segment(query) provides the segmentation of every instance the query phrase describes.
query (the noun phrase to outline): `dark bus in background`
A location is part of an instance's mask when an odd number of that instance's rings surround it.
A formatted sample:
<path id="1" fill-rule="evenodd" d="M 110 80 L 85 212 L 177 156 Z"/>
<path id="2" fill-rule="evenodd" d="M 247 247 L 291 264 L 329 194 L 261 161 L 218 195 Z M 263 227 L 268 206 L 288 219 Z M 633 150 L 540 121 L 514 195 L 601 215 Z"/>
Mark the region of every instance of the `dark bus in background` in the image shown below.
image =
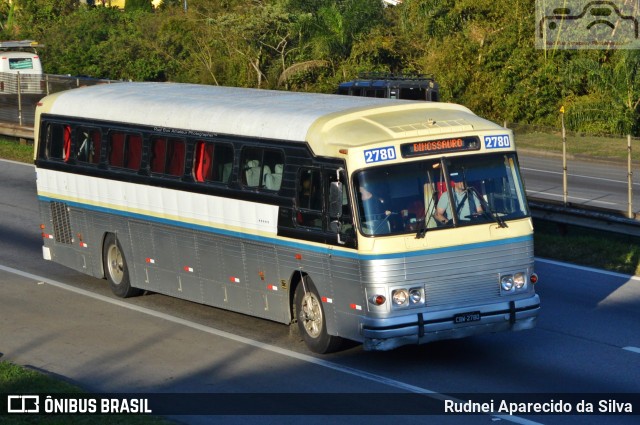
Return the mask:
<path id="1" fill-rule="evenodd" d="M 432 101 L 439 101 L 439 86 L 432 76 L 421 74 L 408 76 L 404 75 L 370 74 L 362 74 L 357 79 L 350 81 L 341 83 L 338 88 L 338 94 L 343 95 L 398 99 Z"/>

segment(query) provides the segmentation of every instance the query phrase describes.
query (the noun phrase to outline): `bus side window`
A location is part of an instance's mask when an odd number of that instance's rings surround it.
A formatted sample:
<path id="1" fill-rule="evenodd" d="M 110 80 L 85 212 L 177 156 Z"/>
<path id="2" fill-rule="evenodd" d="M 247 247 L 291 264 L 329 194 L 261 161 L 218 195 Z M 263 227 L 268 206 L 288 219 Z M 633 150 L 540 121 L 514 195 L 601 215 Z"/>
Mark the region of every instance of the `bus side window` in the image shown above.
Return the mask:
<path id="1" fill-rule="evenodd" d="M 90 135 L 92 143 L 92 147 L 90 148 L 89 155 L 89 159 L 91 163 L 95 164 L 99 164 L 101 159 L 101 146 L 102 136 L 99 130 L 91 130 Z"/>
<path id="2" fill-rule="evenodd" d="M 279 190 L 281 180 L 281 176 L 284 165 L 284 157 L 282 152 L 277 150 L 257 148 L 248 148 L 243 151 L 241 160 L 243 185 L 256 188 L 264 188 L 270 190 Z M 273 172 L 280 172 L 280 176 L 272 176 Z"/>
<path id="3" fill-rule="evenodd" d="M 215 154 L 213 158 L 213 170 L 217 171 L 217 173 L 214 171 L 214 175 L 213 180 L 228 183 L 231 175 L 233 164 L 233 149 L 230 145 L 224 144 L 217 144 L 215 150 Z"/>
<path id="4" fill-rule="evenodd" d="M 163 173 L 166 159 L 166 139 L 162 138 L 152 138 L 151 143 L 151 148 L 150 171 L 153 173 Z"/>
<path id="5" fill-rule="evenodd" d="M 129 134 L 118 131 L 109 133 L 109 140 L 108 161 L 110 166 L 125 168 L 136 171 L 140 169 L 142 156 L 142 137 L 137 134 Z"/>
<path id="6" fill-rule="evenodd" d="M 233 164 L 233 148 L 229 145 L 222 143 L 217 143 L 201 141 L 197 141 L 196 145 L 193 170 L 195 180 L 199 182 L 209 181 L 216 182 L 228 183 L 230 178 Z"/>
<path id="7" fill-rule="evenodd" d="M 342 209 L 342 215 L 340 219 L 341 225 L 340 233 L 351 240 L 355 237 L 355 233 L 353 224 L 353 220 L 347 187 L 347 183 L 344 179 L 344 173 L 340 173 L 340 180 L 342 183 L 343 190 Z M 338 181 L 336 170 L 330 170 L 326 172 L 326 177 L 327 193 L 332 182 Z"/>
<path id="8" fill-rule="evenodd" d="M 68 162 L 70 158 L 71 150 L 71 128 L 69 125 L 65 125 L 67 126 L 64 126 L 64 139 L 63 158 L 65 162 Z"/>
<path id="9" fill-rule="evenodd" d="M 99 131 L 95 129 L 79 128 L 76 131 L 76 140 L 75 144 L 76 154 L 76 159 L 78 162 L 87 163 L 98 164 L 100 157 L 100 147 L 101 135 Z"/>
<path id="10" fill-rule="evenodd" d="M 243 152 L 242 167 L 242 176 L 244 185 L 251 187 L 259 187 L 261 178 L 262 168 L 262 149 L 248 148 Z"/>
<path id="11" fill-rule="evenodd" d="M 211 180 L 212 172 L 212 161 L 214 149 L 214 145 L 211 143 L 207 143 L 203 141 L 197 141 L 195 150 L 194 165 L 193 167 L 194 177 L 196 181 L 201 182 Z"/>
<path id="12" fill-rule="evenodd" d="M 264 166 L 262 179 L 264 188 L 275 191 L 279 190 L 281 185 L 284 166 L 284 159 L 281 151 L 265 150 L 264 155 Z"/>
<path id="13" fill-rule="evenodd" d="M 109 155 L 108 159 L 109 165 L 117 167 L 123 167 L 124 163 L 124 148 L 125 134 L 120 132 L 112 132 L 109 136 Z"/>
<path id="14" fill-rule="evenodd" d="M 185 144 L 183 140 L 177 139 L 169 139 L 167 149 L 167 158 L 166 173 L 170 175 L 177 176 L 181 176 L 184 174 L 185 162 Z"/>
<path id="15" fill-rule="evenodd" d="M 136 171 L 140 169 L 142 156 L 142 137 L 139 135 L 129 135 L 127 138 L 126 149 L 126 153 L 124 166 L 129 169 Z"/>
<path id="16" fill-rule="evenodd" d="M 59 124 L 49 123 L 46 132 L 46 157 L 49 159 L 56 159 L 61 160 L 66 157 L 65 146 L 65 133 L 64 126 Z"/>
<path id="17" fill-rule="evenodd" d="M 301 169 L 298 180 L 297 189 L 297 194 L 298 210 L 296 213 L 296 221 L 298 225 L 312 228 L 322 229 L 322 184 L 321 173 L 319 169 Z"/>

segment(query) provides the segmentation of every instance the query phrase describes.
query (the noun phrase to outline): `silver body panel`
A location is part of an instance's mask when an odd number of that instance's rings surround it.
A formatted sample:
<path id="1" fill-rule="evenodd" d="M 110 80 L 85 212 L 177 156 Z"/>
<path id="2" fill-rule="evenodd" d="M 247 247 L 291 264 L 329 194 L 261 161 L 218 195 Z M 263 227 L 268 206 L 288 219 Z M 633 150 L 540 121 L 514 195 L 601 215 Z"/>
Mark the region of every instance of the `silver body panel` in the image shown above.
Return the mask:
<path id="1" fill-rule="evenodd" d="M 365 349 L 384 350 L 407 344 L 420 344 L 441 339 L 459 338 L 481 333 L 533 328 L 539 307 L 539 299 L 532 289 L 519 295 L 501 296 L 499 286 L 499 274 L 533 267 L 533 242 L 530 236 L 478 244 L 376 257 L 345 253 L 300 242 L 234 237 L 210 231 L 165 225 L 155 222 L 102 213 L 67 205 L 72 240 L 66 243 L 50 238 L 44 239 L 52 260 L 96 277 L 103 277 L 102 241 L 106 233 L 116 233 L 128 264 L 132 285 L 139 288 L 283 323 L 291 323 L 290 292 L 292 277 L 301 272 L 312 279 L 322 298 L 329 333 L 364 343 Z M 385 292 L 397 285 L 425 287 L 426 307 L 377 311 L 367 300 L 367 296 L 377 291 Z M 478 310 L 483 317 L 479 322 L 455 325 L 453 315 Z M 43 223 L 53 221 L 49 201 L 40 200 Z M 503 261 L 486 261 L 487 258 L 503 258 Z"/>

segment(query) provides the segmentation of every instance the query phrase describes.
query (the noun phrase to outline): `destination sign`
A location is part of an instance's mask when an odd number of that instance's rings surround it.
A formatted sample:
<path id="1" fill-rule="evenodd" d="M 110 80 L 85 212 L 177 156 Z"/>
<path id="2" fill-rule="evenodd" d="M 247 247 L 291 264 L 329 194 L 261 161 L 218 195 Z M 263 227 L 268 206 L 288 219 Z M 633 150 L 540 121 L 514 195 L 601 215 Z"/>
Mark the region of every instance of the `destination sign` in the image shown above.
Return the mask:
<path id="1" fill-rule="evenodd" d="M 476 150 L 480 150 L 480 139 L 476 136 L 472 136 L 468 137 L 443 139 L 410 143 L 401 145 L 401 153 L 403 157 L 412 157 L 459 151 Z"/>

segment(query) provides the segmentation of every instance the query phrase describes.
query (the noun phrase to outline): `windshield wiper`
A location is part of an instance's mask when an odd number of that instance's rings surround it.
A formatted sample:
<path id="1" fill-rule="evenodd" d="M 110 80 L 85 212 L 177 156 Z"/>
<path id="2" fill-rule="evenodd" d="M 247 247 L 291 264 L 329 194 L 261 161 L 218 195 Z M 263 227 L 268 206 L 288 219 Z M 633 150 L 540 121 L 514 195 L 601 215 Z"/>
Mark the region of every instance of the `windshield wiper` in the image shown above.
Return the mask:
<path id="1" fill-rule="evenodd" d="M 490 207 L 483 197 L 478 194 L 477 190 L 473 187 L 469 187 L 465 190 L 471 194 L 470 196 L 475 195 L 479 200 L 482 206 L 484 214 L 490 217 L 502 228 L 507 228 L 508 226 L 502 217 L 498 215 L 498 213 Z"/>

